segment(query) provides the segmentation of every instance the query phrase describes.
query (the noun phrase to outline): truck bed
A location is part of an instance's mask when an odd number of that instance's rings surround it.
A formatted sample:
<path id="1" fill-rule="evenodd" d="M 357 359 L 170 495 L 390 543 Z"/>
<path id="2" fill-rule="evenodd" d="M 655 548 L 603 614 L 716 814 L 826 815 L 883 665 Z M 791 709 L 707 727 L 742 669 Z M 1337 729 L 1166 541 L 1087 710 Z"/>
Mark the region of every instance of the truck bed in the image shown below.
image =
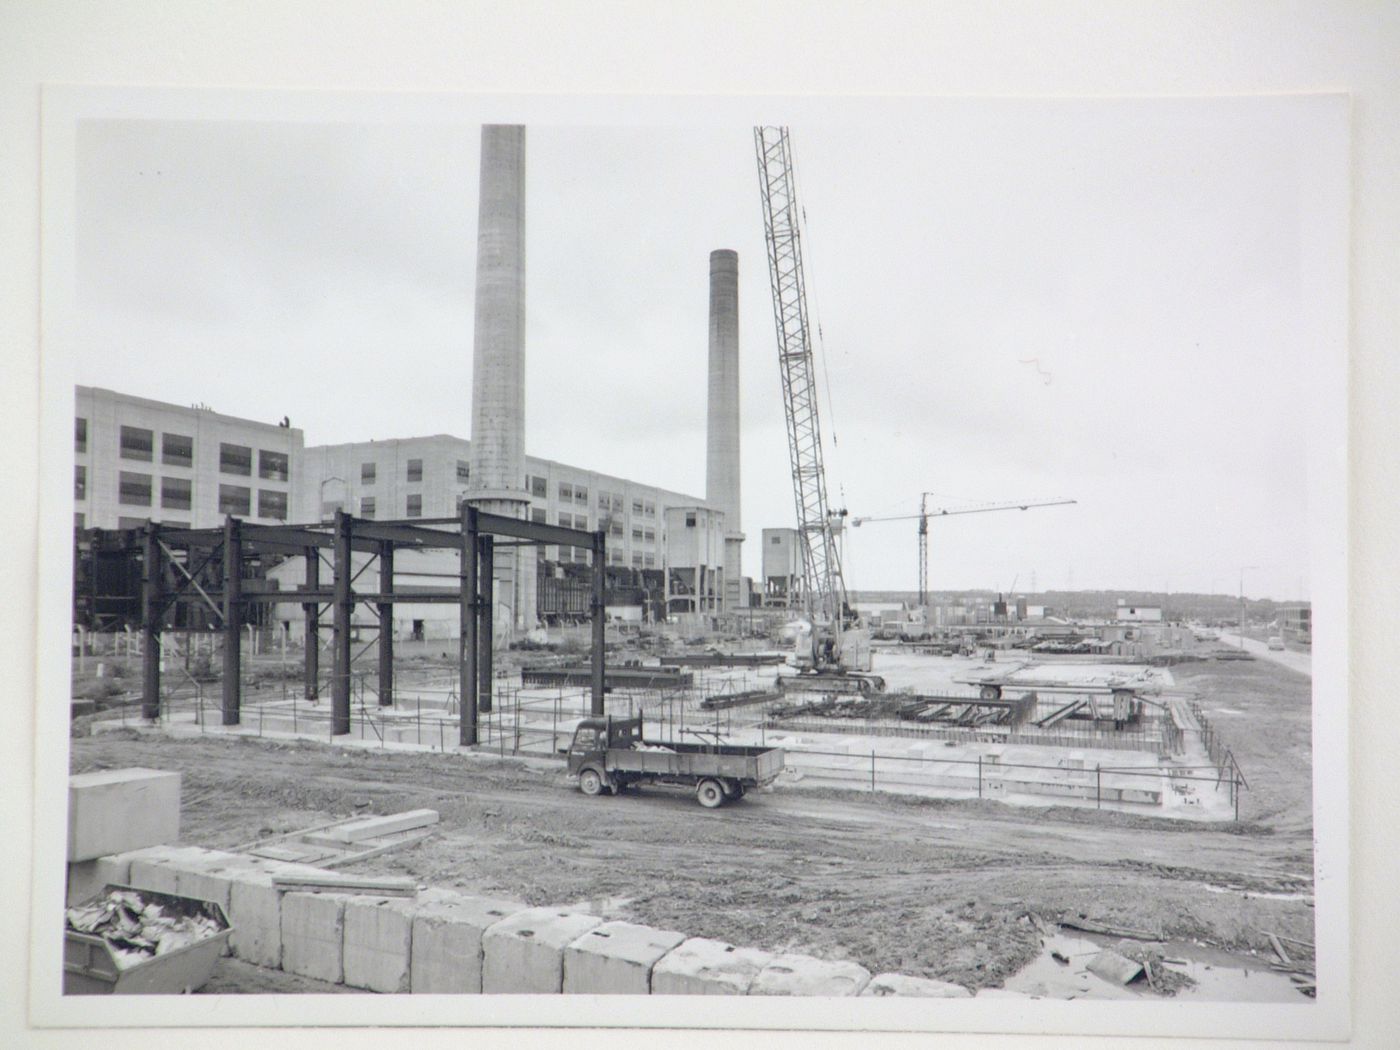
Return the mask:
<path id="1" fill-rule="evenodd" d="M 606 756 L 607 772 L 642 773 L 664 777 L 671 776 L 689 778 L 714 777 L 736 779 L 759 784 L 769 783 L 783 768 L 784 756 L 782 749 L 757 746 L 724 745 L 720 746 L 687 743 L 665 744 L 670 750 L 609 749 Z"/>

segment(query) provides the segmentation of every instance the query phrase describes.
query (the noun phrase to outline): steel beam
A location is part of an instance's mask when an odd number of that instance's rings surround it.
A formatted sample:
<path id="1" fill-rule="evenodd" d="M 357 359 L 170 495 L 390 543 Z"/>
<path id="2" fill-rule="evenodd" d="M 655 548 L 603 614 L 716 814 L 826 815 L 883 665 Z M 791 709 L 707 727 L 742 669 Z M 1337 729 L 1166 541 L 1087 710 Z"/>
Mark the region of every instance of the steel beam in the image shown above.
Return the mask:
<path id="1" fill-rule="evenodd" d="M 492 709 L 493 670 L 494 598 L 494 541 L 491 535 L 483 534 L 478 537 L 479 562 L 479 586 L 481 598 L 479 605 L 479 675 L 478 702 L 479 711 L 489 713 Z"/>
<path id="2" fill-rule="evenodd" d="M 150 720 L 158 719 L 160 712 L 160 648 L 162 608 L 161 593 L 162 588 L 161 549 L 158 524 L 149 521 L 145 528 L 142 582 L 142 617 L 143 665 L 142 718 Z"/>
<path id="3" fill-rule="evenodd" d="M 335 539 L 333 565 L 333 614 L 332 735 L 348 734 L 351 730 L 351 616 L 353 609 L 353 599 L 350 585 L 352 570 L 351 560 L 352 528 L 349 516 L 337 510 L 334 521 Z"/>
<path id="4" fill-rule="evenodd" d="M 354 528 L 357 537 L 380 541 L 390 541 L 399 547 L 434 548 L 456 548 L 459 543 L 459 534 L 453 531 L 425 528 L 418 524 L 408 525 L 396 522 L 356 519 Z"/>
<path id="5" fill-rule="evenodd" d="M 222 725 L 229 726 L 240 724 L 241 690 L 241 623 L 242 521 L 230 516 L 225 518 L 223 546 L 223 614 Z"/>
<path id="6" fill-rule="evenodd" d="M 304 697 L 312 701 L 319 700 L 319 601 L 314 597 L 311 601 L 303 601 L 302 607 L 305 618 Z M 306 559 L 305 592 L 319 592 L 319 578 L 320 562 L 319 549 L 309 546 L 304 553 Z"/>
<path id="7" fill-rule="evenodd" d="M 591 538 L 593 571 L 591 607 L 592 614 L 591 713 L 592 717 L 604 717 L 606 577 L 606 531 L 599 530 L 593 533 Z"/>
<path id="8" fill-rule="evenodd" d="M 393 704 L 393 601 L 376 602 L 379 623 L 378 644 L 378 684 L 379 706 L 385 706 Z M 379 589 L 382 594 L 390 596 L 393 592 L 394 558 L 395 543 L 383 539 L 379 545 Z"/>
<path id="9" fill-rule="evenodd" d="M 459 716 L 459 743 L 463 746 L 474 746 L 477 742 L 477 657 L 478 653 L 477 618 L 478 560 L 477 529 L 478 510 L 464 503 L 461 512 L 462 533 L 460 539 L 462 585 L 460 593 L 459 678 L 460 709 Z"/>

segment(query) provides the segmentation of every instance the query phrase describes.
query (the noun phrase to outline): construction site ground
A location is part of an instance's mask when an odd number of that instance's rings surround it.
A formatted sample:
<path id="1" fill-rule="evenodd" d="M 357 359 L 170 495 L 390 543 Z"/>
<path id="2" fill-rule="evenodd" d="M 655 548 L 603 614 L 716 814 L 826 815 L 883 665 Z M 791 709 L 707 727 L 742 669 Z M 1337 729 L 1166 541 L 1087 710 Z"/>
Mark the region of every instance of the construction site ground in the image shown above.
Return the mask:
<path id="1" fill-rule="evenodd" d="M 617 797 L 587 798 L 574 789 L 557 761 L 337 746 L 312 741 L 163 735 L 158 731 L 125 729 L 72 739 L 71 771 L 138 766 L 178 771 L 183 775 L 182 842 L 219 849 L 357 814 L 432 808 L 441 814 L 436 834 L 416 846 L 362 861 L 343 871 L 416 877 L 421 883 L 537 904 L 582 905 L 595 913 L 746 945 L 857 961 L 874 972 L 895 971 L 982 988 L 1000 986 L 1045 951 L 1030 912 L 1051 922 L 1082 917 L 1114 929 L 1152 932 L 1171 942 L 1174 956 L 1258 970 L 1272 957 L 1265 931 L 1286 939 L 1294 959 L 1311 957 L 1303 943 L 1312 942 L 1311 681 L 1286 667 L 1260 662 L 1187 664 L 1173 669 L 1178 685 L 1201 691 L 1206 714 L 1225 732 L 1249 780 L 1240 824 L 1208 825 L 1066 807 L 1015 807 L 979 800 L 940 800 L 785 785 L 711 812 L 686 793 L 659 787 Z M 323 991 L 328 986 L 224 961 L 209 992 Z"/>

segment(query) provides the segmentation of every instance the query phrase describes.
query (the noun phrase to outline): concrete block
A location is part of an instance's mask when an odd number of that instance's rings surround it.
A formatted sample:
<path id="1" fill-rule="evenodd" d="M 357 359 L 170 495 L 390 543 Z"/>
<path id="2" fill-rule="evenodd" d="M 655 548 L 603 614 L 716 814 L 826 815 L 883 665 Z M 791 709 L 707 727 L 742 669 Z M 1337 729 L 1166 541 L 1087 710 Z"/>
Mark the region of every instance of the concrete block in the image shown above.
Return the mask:
<path id="1" fill-rule="evenodd" d="M 150 846 L 175 842 L 179 837 L 180 777 L 178 773 L 137 768 L 72 775 L 69 780 L 68 833 L 68 861 L 82 861 Z"/>
<path id="2" fill-rule="evenodd" d="M 307 865 L 280 862 L 254 857 L 245 857 L 242 864 L 230 873 L 230 888 L 228 916 L 233 929 L 229 942 L 232 953 L 237 957 L 253 964 L 270 968 L 279 968 L 282 964 L 281 904 L 282 893 L 271 883 L 274 874 L 297 874 L 310 875 L 320 870 Z"/>
<path id="3" fill-rule="evenodd" d="M 773 958 L 754 980 L 749 989 L 749 995 L 818 996 L 854 996 L 859 994 L 870 981 L 871 975 L 865 968 L 850 962 L 830 962 L 801 954 L 782 954 Z"/>
<path id="4" fill-rule="evenodd" d="M 690 938 L 659 960 L 652 971 L 651 986 L 652 994 L 707 994 L 746 995 L 755 977 L 774 958 L 771 954 L 757 949 L 738 947 L 720 941 L 704 938 Z"/>
<path id="5" fill-rule="evenodd" d="M 344 912 L 343 953 L 344 984 L 381 993 L 410 992 L 411 939 L 416 905 L 413 898 L 357 895 L 346 901 Z"/>
<path id="6" fill-rule="evenodd" d="M 567 994 L 651 994 L 651 972 L 659 960 L 687 939 L 684 934 L 621 921 L 603 923 L 585 933 L 564 950 L 563 992 Z"/>
<path id="7" fill-rule="evenodd" d="M 68 863 L 66 871 L 65 906 L 72 906 L 100 893 L 107 883 L 101 881 L 98 870 L 99 860 L 95 859 L 87 861 Z"/>
<path id="8" fill-rule="evenodd" d="M 505 918 L 488 928 L 482 936 L 483 953 L 482 992 L 489 994 L 532 993 L 561 993 L 563 980 L 563 953 L 565 948 L 589 930 L 601 924 L 602 920 L 594 916 L 551 908 L 529 908 Z"/>
<path id="9" fill-rule="evenodd" d="M 859 995 L 880 997 L 887 996 L 949 998 L 971 998 L 973 993 L 958 984 L 900 974 L 887 973 L 874 976 Z"/>
<path id="10" fill-rule="evenodd" d="M 334 983 L 343 983 L 343 936 L 344 914 L 349 895 L 324 893 L 284 893 L 281 902 L 281 966 L 284 971 Z"/>
<path id="11" fill-rule="evenodd" d="M 128 884 L 133 887 L 167 893 L 176 894 L 180 893 L 178 882 L 180 870 L 198 863 L 212 852 L 199 847 L 183 846 L 155 846 L 132 853 L 130 857 Z"/>
<path id="12" fill-rule="evenodd" d="M 463 895 L 440 889 L 428 889 L 419 893 L 411 938 L 410 986 L 412 993 L 477 994 L 482 992 L 483 932 L 504 918 L 526 909 L 524 904 Z"/>

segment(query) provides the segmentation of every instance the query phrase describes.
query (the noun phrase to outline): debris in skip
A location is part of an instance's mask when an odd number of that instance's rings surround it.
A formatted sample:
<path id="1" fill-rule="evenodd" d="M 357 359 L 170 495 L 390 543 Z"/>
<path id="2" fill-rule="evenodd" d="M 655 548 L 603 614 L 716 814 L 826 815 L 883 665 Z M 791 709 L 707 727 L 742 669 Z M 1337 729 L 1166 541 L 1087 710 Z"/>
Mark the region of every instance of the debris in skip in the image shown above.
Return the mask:
<path id="1" fill-rule="evenodd" d="M 124 968 L 141 963 L 150 958 L 183 948 L 218 934 L 222 929 L 215 920 L 203 914 L 183 914 L 130 890 L 110 889 L 104 895 L 66 910 L 66 925 L 69 930 L 101 937 L 108 942 L 117 965 Z"/>

